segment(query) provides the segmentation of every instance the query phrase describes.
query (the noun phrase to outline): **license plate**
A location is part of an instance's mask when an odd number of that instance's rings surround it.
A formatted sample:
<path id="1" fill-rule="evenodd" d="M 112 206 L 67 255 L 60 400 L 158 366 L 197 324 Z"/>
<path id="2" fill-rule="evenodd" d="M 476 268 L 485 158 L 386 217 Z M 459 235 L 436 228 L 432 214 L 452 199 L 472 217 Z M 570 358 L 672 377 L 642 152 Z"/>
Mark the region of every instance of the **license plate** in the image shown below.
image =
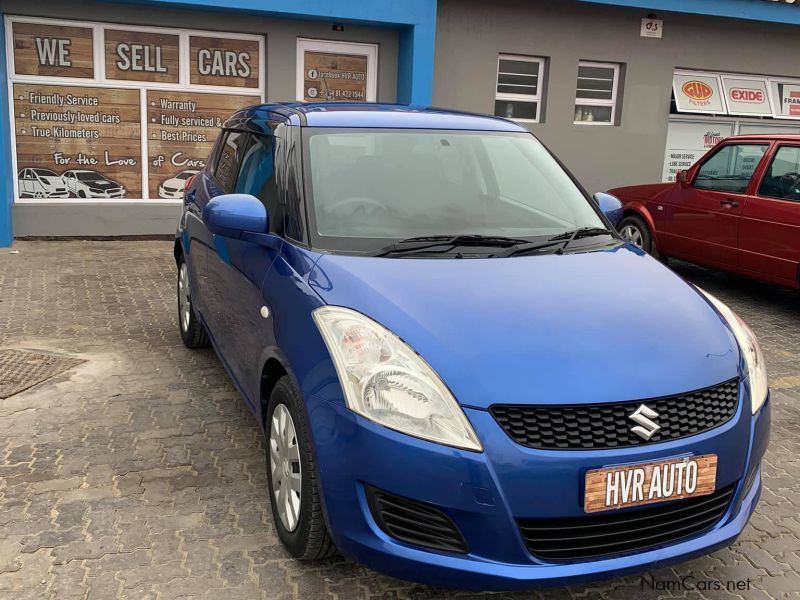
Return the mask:
<path id="1" fill-rule="evenodd" d="M 705 455 L 597 469 L 587 472 L 585 479 L 584 510 L 589 513 L 640 505 L 650 504 L 683 498 L 707 495 L 714 492 L 716 477 L 717 455 Z"/>

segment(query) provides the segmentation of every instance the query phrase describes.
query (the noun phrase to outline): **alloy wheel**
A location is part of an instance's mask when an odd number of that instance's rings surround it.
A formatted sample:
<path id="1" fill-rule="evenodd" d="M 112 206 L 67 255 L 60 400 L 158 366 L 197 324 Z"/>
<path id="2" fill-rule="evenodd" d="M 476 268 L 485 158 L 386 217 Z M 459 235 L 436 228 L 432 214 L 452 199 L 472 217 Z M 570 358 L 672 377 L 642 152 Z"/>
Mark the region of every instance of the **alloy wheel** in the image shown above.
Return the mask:
<path id="1" fill-rule="evenodd" d="M 300 454 L 295 425 L 287 407 L 283 404 L 277 404 L 272 416 L 269 438 L 269 450 L 273 500 L 276 504 L 277 510 L 283 526 L 290 533 L 296 529 L 299 521 L 300 513 L 302 484 Z"/>
<path id="2" fill-rule="evenodd" d="M 183 331 L 187 331 L 190 325 L 191 313 L 191 303 L 189 291 L 188 270 L 185 262 L 182 262 L 179 270 L 178 289 L 179 310 L 180 324 Z"/>
<path id="3" fill-rule="evenodd" d="M 643 240 L 643 236 L 641 231 L 635 225 L 628 224 L 623 227 L 620 232 L 621 235 L 625 240 L 634 244 L 637 246 L 642 247 Z"/>

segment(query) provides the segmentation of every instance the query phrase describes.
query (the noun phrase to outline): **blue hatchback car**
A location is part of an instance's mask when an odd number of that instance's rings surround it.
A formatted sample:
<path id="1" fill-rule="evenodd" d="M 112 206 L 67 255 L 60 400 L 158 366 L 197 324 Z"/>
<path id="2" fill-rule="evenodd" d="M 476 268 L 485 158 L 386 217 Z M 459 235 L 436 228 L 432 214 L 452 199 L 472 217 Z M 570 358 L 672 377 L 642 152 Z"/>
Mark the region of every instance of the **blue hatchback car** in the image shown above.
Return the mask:
<path id="1" fill-rule="evenodd" d="M 760 495 L 760 463 L 770 436 L 769 392 L 762 353 L 750 328 L 719 300 L 688 283 L 615 233 L 614 224 L 621 218 L 620 202 L 606 194 L 590 197 L 529 131 L 506 119 L 386 104 L 266 104 L 238 111 L 226 123 L 205 168 L 188 182 L 175 247 L 180 334 L 189 348 L 212 344 L 265 433 L 268 492 L 277 532 L 290 553 L 300 559 L 323 558 L 335 552 L 397 577 L 443 586 L 495 590 L 566 584 L 646 570 L 707 553 L 731 543 L 743 529 Z"/>

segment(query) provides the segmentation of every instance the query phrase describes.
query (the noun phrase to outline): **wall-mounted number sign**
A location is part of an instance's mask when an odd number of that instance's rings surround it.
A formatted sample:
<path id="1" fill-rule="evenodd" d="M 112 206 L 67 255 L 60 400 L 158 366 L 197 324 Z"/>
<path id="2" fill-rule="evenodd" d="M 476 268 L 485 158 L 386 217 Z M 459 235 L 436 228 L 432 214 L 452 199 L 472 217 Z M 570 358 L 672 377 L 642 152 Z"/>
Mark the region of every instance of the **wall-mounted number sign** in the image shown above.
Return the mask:
<path id="1" fill-rule="evenodd" d="M 179 83 L 179 36 L 170 34 L 112 29 L 106 29 L 104 33 L 105 39 L 105 73 L 107 79 L 171 83 Z"/>
<path id="2" fill-rule="evenodd" d="M 141 198 L 141 167 L 140 104 L 139 91 L 135 89 L 105 88 L 17 83 L 13 87 L 13 99 L 19 196 L 33 198 Z"/>
<path id="3" fill-rule="evenodd" d="M 190 84 L 250 88 L 258 88 L 260 63 L 259 58 L 259 44 L 257 40 L 219 37 L 190 36 Z"/>
<path id="4" fill-rule="evenodd" d="M 93 57 L 93 32 L 91 28 L 33 23 L 14 22 L 12 30 L 15 74 L 59 77 L 94 78 Z"/>

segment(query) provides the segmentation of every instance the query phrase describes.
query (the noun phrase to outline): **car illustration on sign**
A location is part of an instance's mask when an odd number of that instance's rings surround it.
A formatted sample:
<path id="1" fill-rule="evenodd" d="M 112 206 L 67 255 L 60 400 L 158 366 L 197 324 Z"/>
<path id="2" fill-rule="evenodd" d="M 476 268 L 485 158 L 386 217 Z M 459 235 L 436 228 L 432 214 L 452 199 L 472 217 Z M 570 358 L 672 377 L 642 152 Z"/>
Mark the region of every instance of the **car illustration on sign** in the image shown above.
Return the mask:
<path id="1" fill-rule="evenodd" d="M 185 170 L 180 172 L 173 177 L 165 180 L 159 185 L 158 192 L 159 198 L 170 199 L 182 199 L 186 183 L 189 178 L 198 173 L 198 170 Z"/>
<path id="2" fill-rule="evenodd" d="M 291 555 L 304 560 L 324 558 L 335 552 L 394 576 L 440 586 L 492 590 L 560 585 L 639 572 L 705 554 L 732 543 L 743 530 L 761 494 L 761 460 L 769 440 L 770 402 L 764 357 L 750 328 L 721 301 L 687 282 L 616 232 L 623 204 L 608 193 L 589 196 L 530 131 L 510 119 L 396 105 L 321 103 L 266 104 L 241 110 L 227 120 L 205 168 L 189 181 L 175 240 L 177 329 L 187 348 L 212 345 L 265 435 L 266 489 L 276 532 Z"/>
<path id="3" fill-rule="evenodd" d="M 112 180 L 97 172 L 88 170 L 69 170 L 62 173 L 62 178 L 71 193 L 76 196 L 82 198 L 125 198 L 125 188 L 120 184 Z"/>
<path id="4" fill-rule="evenodd" d="M 18 174 L 18 184 L 19 196 L 23 198 L 68 198 L 70 193 L 59 175 L 51 170 L 43 168 L 32 168 L 22 168 Z"/>

